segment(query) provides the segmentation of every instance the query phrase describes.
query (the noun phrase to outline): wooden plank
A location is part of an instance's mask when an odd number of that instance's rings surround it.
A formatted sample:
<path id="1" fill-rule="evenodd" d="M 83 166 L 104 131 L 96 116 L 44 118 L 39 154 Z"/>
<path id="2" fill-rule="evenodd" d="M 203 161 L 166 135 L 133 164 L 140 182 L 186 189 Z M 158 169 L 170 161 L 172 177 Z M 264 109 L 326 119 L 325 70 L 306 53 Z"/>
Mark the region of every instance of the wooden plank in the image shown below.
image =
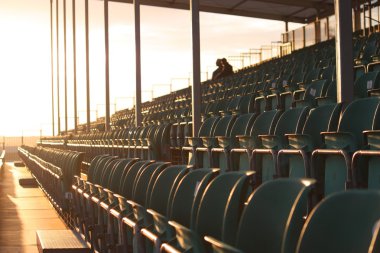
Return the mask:
<path id="1" fill-rule="evenodd" d="M 19 179 L 30 177 L 30 172 L 24 167 L 15 167 L 14 164 L 6 163 L 4 168 L 0 172 L 0 253 L 6 253 L 10 252 L 15 253 L 34 253 L 38 252 L 36 238 L 36 231 L 42 229 L 47 229 L 54 230 L 67 228 L 40 188 L 32 188 L 19 185 Z"/>
<path id="2" fill-rule="evenodd" d="M 36 232 L 37 240 L 37 246 L 40 253 L 90 253 L 90 248 L 78 237 L 70 230 L 39 230 Z"/>

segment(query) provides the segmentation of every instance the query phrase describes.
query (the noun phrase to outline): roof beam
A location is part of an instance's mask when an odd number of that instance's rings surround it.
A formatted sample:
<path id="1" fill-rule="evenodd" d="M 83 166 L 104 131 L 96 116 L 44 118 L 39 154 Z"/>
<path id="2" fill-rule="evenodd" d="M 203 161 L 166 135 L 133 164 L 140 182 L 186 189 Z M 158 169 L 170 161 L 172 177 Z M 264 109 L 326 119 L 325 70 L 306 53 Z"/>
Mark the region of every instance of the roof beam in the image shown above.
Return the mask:
<path id="1" fill-rule="evenodd" d="M 203 12 L 220 13 L 218 14 L 234 15 L 247 17 L 258 18 L 269 19 L 273 20 L 286 21 L 300 23 L 305 23 L 304 19 L 297 17 L 288 17 L 276 14 L 272 14 L 262 13 L 255 11 L 251 11 L 234 9 L 232 10 L 228 8 L 208 6 L 200 6 L 200 11 Z M 165 1 L 147 0 L 141 0 L 141 5 L 151 6 L 156 7 L 175 8 L 176 9 L 189 10 L 190 8 L 188 3 L 170 2 Z M 112 0 L 113 2 L 132 3 L 132 0 Z"/>
<path id="2" fill-rule="evenodd" d="M 260 2 L 268 3 L 279 4 L 284 5 L 297 7 L 312 8 L 318 9 L 329 8 L 333 9 L 334 7 L 334 5 L 333 4 L 329 4 L 323 3 L 325 1 L 315 2 L 300 0 L 285 0 L 287 1 L 281 0 L 255 0 L 253 1 Z"/>

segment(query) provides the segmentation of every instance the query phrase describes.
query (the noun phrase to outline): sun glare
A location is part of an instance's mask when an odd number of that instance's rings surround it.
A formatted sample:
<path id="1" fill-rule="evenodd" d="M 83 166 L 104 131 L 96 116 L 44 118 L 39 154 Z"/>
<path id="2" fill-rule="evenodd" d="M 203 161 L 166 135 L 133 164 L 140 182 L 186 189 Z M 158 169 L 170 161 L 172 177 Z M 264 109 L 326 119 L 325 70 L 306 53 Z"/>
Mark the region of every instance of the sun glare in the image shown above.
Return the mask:
<path id="1" fill-rule="evenodd" d="M 0 43 L 0 77 L 2 118 L 4 122 L 0 126 L 0 136 L 39 135 L 52 135 L 51 67 L 50 62 L 50 2 L 41 0 L 0 0 L 0 32 L 2 36 Z M 145 101 L 188 86 L 192 75 L 190 14 L 186 11 L 142 6 L 141 21 L 142 75 L 142 97 Z M 284 27 L 284 23 L 271 21 L 272 30 L 266 34 L 265 22 L 247 18 L 201 13 L 201 63 L 203 80 L 209 78 L 215 67 L 215 59 L 240 53 L 234 49 L 245 50 L 263 44 L 263 37 L 257 36 L 258 33 L 264 33 L 266 42 L 278 40 Z M 133 12 L 131 4 L 110 3 L 110 92 L 111 112 L 132 106 L 135 89 L 135 65 Z M 90 1 L 90 78 L 91 120 L 104 115 L 105 99 L 104 30 L 102 2 Z M 84 1 L 76 1 L 76 25 L 78 114 L 80 123 L 85 123 L 86 98 L 85 81 Z M 71 1 L 67 1 L 67 50 L 68 128 L 72 129 L 74 125 L 73 84 L 73 58 Z M 62 1 L 59 1 L 59 56 L 60 60 L 59 77 L 61 130 L 64 130 L 64 92 L 65 74 L 64 63 Z M 57 125 L 57 85 L 55 11 L 57 1 L 53 1 L 53 24 L 54 61 L 53 68 L 55 121 Z M 256 32 L 248 32 L 253 26 Z M 214 24 L 221 24 L 220 29 Z M 278 34 L 274 31 L 277 26 Z"/>

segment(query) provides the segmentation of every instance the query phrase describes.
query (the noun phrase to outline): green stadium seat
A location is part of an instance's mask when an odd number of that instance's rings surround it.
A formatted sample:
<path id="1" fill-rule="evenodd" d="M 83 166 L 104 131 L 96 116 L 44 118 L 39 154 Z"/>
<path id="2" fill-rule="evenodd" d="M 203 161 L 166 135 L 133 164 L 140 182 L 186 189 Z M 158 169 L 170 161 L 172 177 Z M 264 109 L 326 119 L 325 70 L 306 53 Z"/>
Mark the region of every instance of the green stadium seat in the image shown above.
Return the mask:
<path id="1" fill-rule="evenodd" d="M 198 164 L 198 160 L 196 154 L 196 150 L 197 148 L 202 146 L 203 145 L 202 140 L 200 137 L 205 136 L 213 136 L 213 134 L 216 124 L 220 119 L 219 115 L 214 117 L 206 118 L 202 124 L 199 130 L 197 137 L 188 137 L 187 141 L 188 141 L 189 146 L 186 146 L 182 148 L 182 160 L 185 160 L 185 152 L 187 152 L 189 157 L 188 162 L 189 165 L 196 165 Z"/>
<path id="2" fill-rule="evenodd" d="M 301 133 L 303 127 L 307 116 L 309 112 L 308 106 L 303 108 L 297 108 L 286 110 L 280 117 L 277 123 L 273 134 L 264 134 L 258 136 L 260 143 L 252 152 L 252 160 L 253 170 L 256 172 L 255 177 L 256 181 L 255 183 L 259 185 L 263 182 L 270 180 L 279 176 L 279 169 L 285 164 L 277 164 L 277 155 L 278 151 L 286 146 L 286 134 L 296 134 Z"/>
<path id="3" fill-rule="evenodd" d="M 380 193 L 376 191 L 351 190 L 346 192 L 335 193 L 325 199 L 312 211 L 305 224 L 299 240 L 296 253 L 315 253 L 319 252 L 330 253 L 343 252 L 348 253 L 369 252 L 375 226 L 380 218 Z"/>
<path id="4" fill-rule="evenodd" d="M 215 136 L 230 136 L 231 130 L 236 118 L 236 115 L 224 115 L 217 122 L 213 131 L 210 135 L 206 136 L 199 136 L 202 141 L 202 147 L 197 147 L 195 155 L 197 156 L 197 162 L 195 166 L 198 167 L 208 168 L 213 166 L 212 156 L 211 153 L 211 149 L 218 146 L 218 138 Z"/>
<path id="5" fill-rule="evenodd" d="M 307 177 L 307 178 L 311 177 L 310 172 L 310 163 L 311 153 L 314 149 L 321 148 L 323 145 L 320 135 L 321 132 L 332 131 L 336 131 L 341 111 L 341 104 L 329 104 L 311 109 L 301 133 L 299 134 L 285 134 L 287 141 L 287 147 L 278 151 L 277 159 L 279 164 L 283 164 L 278 168 L 279 176 L 282 177 L 303 178 Z"/>
<path id="6" fill-rule="evenodd" d="M 362 76 L 355 81 L 354 86 L 354 94 L 355 98 L 361 98 L 368 97 L 368 92 L 373 89 L 377 89 L 380 88 L 380 72 L 374 71 L 362 75 Z"/>
<path id="7" fill-rule="evenodd" d="M 313 107 L 316 106 L 316 99 L 317 97 L 321 97 L 326 91 L 328 86 L 327 80 L 316 80 L 311 83 L 310 83 L 305 90 L 296 90 L 293 95 L 295 99 L 294 101 L 295 107 L 302 107 L 309 106 Z"/>
<path id="8" fill-rule="evenodd" d="M 164 252 L 173 252 L 172 249 L 177 250 L 176 252 L 199 252 L 206 252 L 202 238 L 206 235 L 210 235 L 233 245 L 235 239 L 240 215 L 250 190 L 249 185 L 253 172 L 244 173 L 240 172 L 229 172 L 218 176 L 209 184 L 203 194 L 198 208 L 192 208 L 192 212 L 196 212 L 195 218 L 188 227 L 178 222 L 170 221 L 169 224 L 173 226 L 176 232 L 176 240 L 163 244 L 161 248 Z"/>
<path id="9" fill-rule="evenodd" d="M 221 169 L 223 171 L 231 171 L 233 167 L 231 163 L 231 159 L 230 154 L 231 150 L 239 147 L 238 140 L 236 136 L 243 135 L 248 135 L 252 125 L 257 115 L 253 113 L 239 115 L 235 121 L 230 132 L 229 136 L 215 136 L 218 140 L 218 147 L 211 148 L 212 163 L 212 167 L 216 167 Z"/>
<path id="10" fill-rule="evenodd" d="M 254 121 L 248 135 L 235 136 L 239 139 L 239 148 L 233 148 L 231 151 L 231 164 L 233 165 L 232 170 L 236 171 L 241 170 L 252 170 L 251 157 L 252 159 L 252 150 L 259 146 L 259 135 L 264 134 L 269 134 L 273 133 L 274 129 L 279 118 L 283 111 L 277 110 L 272 110 L 263 113 L 257 116 Z"/>
<path id="11" fill-rule="evenodd" d="M 205 240 L 211 244 L 213 248 L 213 252 L 227 253 L 236 252 L 264 252 L 268 253 L 289 252 L 295 252 L 299 236 L 304 222 L 302 217 L 308 213 L 308 204 L 309 194 L 316 180 L 304 179 L 277 179 L 263 184 L 250 196 L 244 209 L 239 224 L 235 244 L 232 246 L 206 235 Z"/>
<path id="12" fill-rule="evenodd" d="M 312 167 L 311 176 L 320 182 L 318 190 L 318 197 L 326 196 L 334 192 L 343 190 L 352 187 L 352 182 L 351 159 L 353 153 L 357 150 L 363 147 L 364 144 L 362 132 L 366 130 L 372 130 L 377 124 L 378 118 L 379 98 L 365 98 L 355 100 L 347 106 L 342 115 L 336 132 L 325 132 L 321 133 L 324 141 L 324 148 L 314 150 L 312 154 Z"/>

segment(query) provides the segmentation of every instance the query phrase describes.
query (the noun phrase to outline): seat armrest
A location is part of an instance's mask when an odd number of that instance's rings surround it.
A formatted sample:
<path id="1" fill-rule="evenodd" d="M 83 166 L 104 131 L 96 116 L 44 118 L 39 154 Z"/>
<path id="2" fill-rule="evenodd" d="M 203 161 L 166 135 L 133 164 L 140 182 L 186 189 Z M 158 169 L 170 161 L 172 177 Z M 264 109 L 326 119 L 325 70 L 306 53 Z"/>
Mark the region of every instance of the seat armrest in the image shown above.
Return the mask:
<path id="1" fill-rule="evenodd" d="M 105 188 L 104 190 L 105 194 L 106 194 L 108 195 L 108 199 L 110 203 L 113 203 L 115 201 L 115 197 L 113 192 L 110 190 Z"/>
<path id="2" fill-rule="evenodd" d="M 104 189 L 101 185 L 95 184 L 95 186 L 97 189 L 98 195 L 99 193 L 99 198 L 105 198 L 107 194 L 106 193 L 104 190 Z"/>
<path id="3" fill-rule="evenodd" d="M 278 136 L 274 135 L 260 135 L 258 136 L 261 142 L 262 147 L 269 149 L 277 149 L 282 148 L 282 145 L 281 140 Z"/>
<path id="4" fill-rule="evenodd" d="M 129 203 L 128 203 L 126 198 L 118 194 L 114 194 L 114 197 L 116 197 L 118 201 L 118 205 L 120 210 L 123 211 L 128 211 L 132 210 L 132 208 Z"/>
<path id="5" fill-rule="evenodd" d="M 250 149 L 254 149 L 256 145 L 255 137 L 253 136 L 241 135 L 237 135 L 239 136 L 235 136 L 238 138 L 239 146 L 243 148 Z"/>
<path id="6" fill-rule="evenodd" d="M 323 135 L 323 140 L 327 149 L 343 149 L 348 151 L 353 152 L 358 149 L 357 148 L 357 144 L 355 138 L 353 134 L 349 132 L 321 132 L 322 137 Z"/>
<path id="7" fill-rule="evenodd" d="M 202 140 L 202 143 L 204 147 L 208 148 L 217 147 L 218 145 L 218 140 L 214 137 L 209 137 L 203 136 L 199 138 L 203 139 Z"/>
<path id="8" fill-rule="evenodd" d="M 173 221 L 169 221 L 169 225 L 170 225 L 175 229 L 176 233 L 176 238 L 178 243 L 182 249 L 186 249 L 191 248 L 195 245 L 196 245 L 200 248 L 202 248 L 201 252 L 206 252 L 203 245 L 203 242 L 195 232 L 188 228 L 178 223 Z"/>
<path id="9" fill-rule="evenodd" d="M 146 217 L 146 209 L 141 205 L 131 200 L 127 200 L 127 203 L 132 207 L 133 211 L 133 215 L 136 220 L 136 221 L 140 222 L 144 220 Z"/>
<path id="10" fill-rule="evenodd" d="M 198 147 L 202 146 L 202 139 L 198 137 L 187 137 L 187 140 L 190 146 L 193 147 Z"/>
<path id="11" fill-rule="evenodd" d="M 371 89 L 367 91 L 368 96 L 380 96 L 380 88 L 374 88 L 376 89 Z"/>
<path id="12" fill-rule="evenodd" d="M 75 181 L 77 186 L 80 187 L 84 184 L 84 180 L 79 176 L 78 175 L 74 175 Z"/>
<path id="13" fill-rule="evenodd" d="M 285 136 L 289 145 L 291 149 L 300 149 L 310 152 L 314 149 L 314 144 L 312 139 L 310 135 L 300 134 L 285 134 Z"/>
<path id="14" fill-rule="evenodd" d="M 220 147 L 225 148 L 229 148 L 231 149 L 236 146 L 236 141 L 237 143 L 236 137 L 230 136 L 232 137 L 222 136 L 217 136 L 216 138 L 218 139 L 218 143 Z"/>
<path id="15" fill-rule="evenodd" d="M 223 253 L 242 253 L 244 252 L 234 247 L 216 239 L 210 236 L 205 236 L 204 239 L 208 244 L 210 244 L 213 250 L 212 252 Z"/>
<path id="16" fill-rule="evenodd" d="M 173 239 L 175 232 L 173 228 L 168 224 L 168 220 L 167 217 L 151 209 L 147 209 L 147 213 L 148 213 L 152 216 L 155 230 L 160 234 L 165 236 L 167 240 L 169 240 Z"/>
<path id="17" fill-rule="evenodd" d="M 380 148 L 380 130 L 369 130 L 367 131 L 363 131 L 363 134 L 365 139 L 365 143 L 368 145 L 369 149 L 374 150 L 379 150 Z"/>

